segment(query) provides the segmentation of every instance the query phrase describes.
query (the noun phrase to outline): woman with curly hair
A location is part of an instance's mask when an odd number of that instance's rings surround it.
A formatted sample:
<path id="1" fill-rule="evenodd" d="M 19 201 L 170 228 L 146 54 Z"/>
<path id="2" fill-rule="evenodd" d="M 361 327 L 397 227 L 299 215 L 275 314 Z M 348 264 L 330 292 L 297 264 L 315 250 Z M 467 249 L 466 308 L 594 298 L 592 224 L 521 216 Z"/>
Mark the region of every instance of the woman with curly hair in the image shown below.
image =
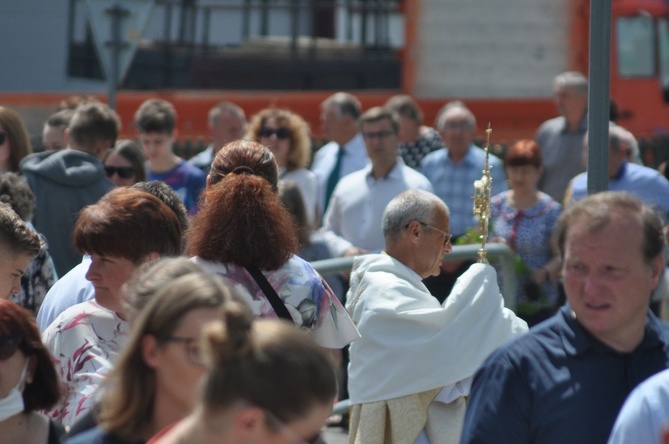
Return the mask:
<path id="1" fill-rule="evenodd" d="M 48 291 L 54 284 L 58 278 L 53 261 L 49 253 L 47 241 L 43 234 L 37 233 L 40 241 L 40 251 L 30 262 L 26 270 L 21 277 L 21 293 L 14 294 L 11 299 L 36 315 Z M 0 174 L 0 202 L 10 205 L 12 209 L 34 232 L 35 230 L 30 222 L 35 208 L 35 197 L 26 181 L 16 173 L 9 172 Z"/>
<path id="2" fill-rule="evenodd" d="M 259 143 L 269 148 L 273 153 L 278 166 L 279 179 L 294 181 L 298 186 L 302 194 L 309 222 L 314 223 L 317 203 L 317 181 L 315 175 L 307 168 L 310 162 L 311 154 L 311 140 L 308 125 L 303 118 L 296 114 L 286 110 L 269 108 L 262 110 L 251 119 L 245 138 Z"/>
<path id="3" fill-rule="evenodd" d="M 294 254 L 298 247 L 295 228 L 291 216 L 281 203 L 278 196 L 278 172 L 274 157 L 269 149 L 257 143 L 248 141 L 233 141 L 224 146 L 215 156 L 207 181 L 207 187 L 200 201 L 201 207 L 193 220 L 188 235 L 188 252 L 195 256 L 193 260 L 208 270 L 225 277 L 247 289 L 253 299 L 252 310 L 256 316 L 288 319 L 312 333 L 318 343 L 327 348 L 341 348 L 359 336 L 345 310 L 323 278 L 305 261 Z"/>

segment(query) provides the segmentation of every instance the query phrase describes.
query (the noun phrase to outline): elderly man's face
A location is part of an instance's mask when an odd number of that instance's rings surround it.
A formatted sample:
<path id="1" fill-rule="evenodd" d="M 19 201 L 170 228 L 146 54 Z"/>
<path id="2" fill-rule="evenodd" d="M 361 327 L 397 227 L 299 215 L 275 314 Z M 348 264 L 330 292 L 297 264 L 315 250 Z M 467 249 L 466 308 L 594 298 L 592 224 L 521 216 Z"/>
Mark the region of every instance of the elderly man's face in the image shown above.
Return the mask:
<path id="1" fill-rule="evenodd" d="M 422 230 L 422 238 L 419 246 L 421 260 L 415 271 L 423 278 L 430 276 L 436 276 L 440 274 L 444 254 L 449 253 L 452 249 L 452 245 L 450 241 L 450 235 L 445 237 L 445 233 L 450 233 L 450 222 L 445 209 L 441 206 L 436 209 L 434 220 L 429 226 L 421 223 L 418 229 Z M 419 221 L 422 222 L 430 222 L 428 221 Z"/>
<path id="2" fill-rule="evenodd" d="M 554 98 L 555 96 L 555 102 L 559 112 L 563 116 L 581 114 L 585 112 L 587 105 L 587 95 L 573 88 L 562 86 L 555 89 Z"/>
<path id="3" fill-rule="evenodd" d="M 236 115 L 230 112 L 222 112 L 211 127 L 211 135 L 214 151 L 214 152 L 218 152 L 222 146 L 229 142 L 243 138 L 242 137 L 245 123 Z"/>
<path id="4" fill-rule="evenodd" d="M 567 298 L 577 320 L 587 330 L 601 341 L 619 351 L 628 351 L 634 348 L 643 336 L 645 321 L 651 292 L 658 284 L 663 268 L 661 255 L 649 265 L 642 254 L 643 236 L 642 224 L 636 216 L 617 209 L 611 209 L 611 222 L 596 231 L 589 230 L 584 219 L 575 219 L 569 227 L 566 239 L 563 265 L 564 281 Z"/>
<path id="5" fill-rule="evenodd" d="M 444 117 L 440 132 L 444 142 L 451 155 L 458 157 L 466 153 L 472 142 L 474 134 L 474 127 L 471 115 L 466 110 L 460 109 L 448 110 Z"/>

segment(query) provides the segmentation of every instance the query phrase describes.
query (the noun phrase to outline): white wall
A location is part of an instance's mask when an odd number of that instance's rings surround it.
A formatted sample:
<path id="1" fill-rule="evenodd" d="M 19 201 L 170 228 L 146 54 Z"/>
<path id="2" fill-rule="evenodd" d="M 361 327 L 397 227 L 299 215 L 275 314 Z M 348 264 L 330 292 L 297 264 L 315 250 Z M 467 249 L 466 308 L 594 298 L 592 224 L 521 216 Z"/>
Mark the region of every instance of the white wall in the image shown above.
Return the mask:
<path id="1" fill-rule="evenodd" d="M 568 2 L 564 0 L 420 0 L 420 22 L 417 28 L 418 43 L 416 53 L 417 67 L 416 87 L 412 94 L 419 97 L 486 98 L 535 97 L 547 97 L 551 95 L 553 76 L 567 69 L 568 31 Z"/>

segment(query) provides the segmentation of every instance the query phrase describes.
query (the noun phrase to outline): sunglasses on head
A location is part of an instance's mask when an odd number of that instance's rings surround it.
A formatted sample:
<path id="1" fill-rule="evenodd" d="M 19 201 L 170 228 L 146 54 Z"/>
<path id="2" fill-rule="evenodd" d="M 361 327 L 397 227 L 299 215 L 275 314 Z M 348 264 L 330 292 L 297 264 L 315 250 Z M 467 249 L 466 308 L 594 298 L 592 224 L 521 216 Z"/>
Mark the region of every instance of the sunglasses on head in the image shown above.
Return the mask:
<path id="1" fill-rule="evenodd" d="M 290 137 L 291 133 L 289 129 L 285 128 L 261 128 L 259 132 L 260 137 L 268 138 L 275 134 L 278 139 L 286 139 Z"/>
<path id="2" fill-rule="evenodd" d="M 135 169 L 132 167 L 121 167 L 105 166 L 105 169 L 107 177 L 112 177 L 116 172 L 120 178 L 127 179 L 134 177 L 135 173 Z"/>
<path id="3" fill-rule="evenodd" d="M 16 352 L 21 342 L 21 338 L 19 336 L 11 335 L 0 335 L 0 361 L 6 360 L 13 356 Z"/>
<path id="4" fill-rule="evenodd" d="M 0 145 L 4 144 L 7 138 L 7 133 L 4 131 L 0 131 Z"/>

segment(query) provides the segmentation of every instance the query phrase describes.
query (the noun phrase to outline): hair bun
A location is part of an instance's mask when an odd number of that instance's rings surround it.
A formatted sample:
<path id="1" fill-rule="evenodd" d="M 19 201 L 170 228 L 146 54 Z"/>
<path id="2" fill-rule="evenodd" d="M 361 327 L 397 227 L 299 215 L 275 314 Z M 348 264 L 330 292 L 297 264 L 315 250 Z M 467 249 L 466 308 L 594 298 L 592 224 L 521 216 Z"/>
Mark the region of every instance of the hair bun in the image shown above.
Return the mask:
<path id="1" fill-rule="evenodd" d="M 209 365 L 214 366 L 224 364 L 241 358 L 250 353 L 252 349 L 252 329 L 253 316 L 249 310 L 239 302 L 235 301 L 230 301 L 225 304 L 222 313 L 222 319 L 205 328 L 203 336 L 205 355 Z"/>

